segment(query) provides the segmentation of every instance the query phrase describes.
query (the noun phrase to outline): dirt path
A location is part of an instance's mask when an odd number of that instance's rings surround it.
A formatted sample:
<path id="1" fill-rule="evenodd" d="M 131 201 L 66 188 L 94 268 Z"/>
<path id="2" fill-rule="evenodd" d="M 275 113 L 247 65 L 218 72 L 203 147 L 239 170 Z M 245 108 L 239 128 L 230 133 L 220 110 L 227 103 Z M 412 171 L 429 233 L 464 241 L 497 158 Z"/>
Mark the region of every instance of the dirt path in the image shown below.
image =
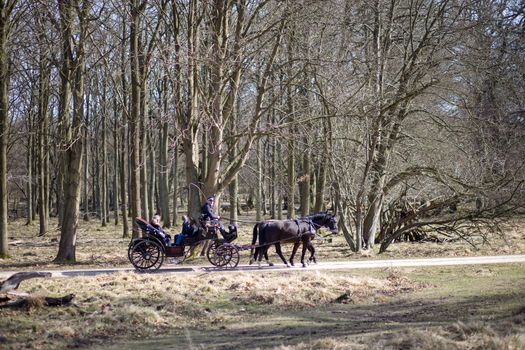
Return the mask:
<path id="1" fill-rule="evenodd" d="M 453 258 L 406 259 L 378 260 L 340 262 L 323 262 L 313 265 L 308 266 L 307 268 L 297 267 L 288 268 L 282 264 L 271 267 L 263 265 L 261 268 L 253 265 L 240 265 L 236 268 L 227 270 L 208 266 L 186 265 L 166 265 L 155 273 L 180 273 L 227 272 L 245 271 L 262 272 L 284 270 L 288 271 L 295 270 L 305 271 L 306 270 L 331 270 L 346 269 L 344 270 L 359 269 L 397 267 L 447 266 L 448 265 L 467 265 L 490 264 L 515 263 L 525 262 L 525 255 L 503 255 L 501 256 L 457 257 Z M 135 271 L 133 268 L 111 268 L 107 269 L 96 269 L 44 270 L 41 272 L 52 272 L 52 277 L 63 278 L 79 276 L 94 276 L 102 274 L 106 274 Z M 0 279 L 6 278 L 19 271 L 0 271 Z"/>

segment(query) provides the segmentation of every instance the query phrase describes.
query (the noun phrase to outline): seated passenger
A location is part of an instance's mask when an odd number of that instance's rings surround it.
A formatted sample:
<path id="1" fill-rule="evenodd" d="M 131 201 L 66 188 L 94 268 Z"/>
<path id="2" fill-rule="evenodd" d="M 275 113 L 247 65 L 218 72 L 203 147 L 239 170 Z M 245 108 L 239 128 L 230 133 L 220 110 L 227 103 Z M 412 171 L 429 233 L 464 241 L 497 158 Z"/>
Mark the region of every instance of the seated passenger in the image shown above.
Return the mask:
<path id="1" fill-rule="evenodd" d="M 150 223 L 151 226 L 158 231 L 165 241 L 165 244 L 169 245 L 170 243 L 171 237 L 167 232 L 163 230 L 160 223 L 161 223 L 161 218 L 159 214 L 155 214 L 151 220 Z"/>
<path id="2" fill-rule="evenodd" d="M 174 245 L 182 245 L 183 242 L 186 237 L 190 237 L 194 235 L 195 231 L 192 227 L 190 220 L 185 214 L 183 217 L 182 231 L 181 233 L 176 235 Z"/>

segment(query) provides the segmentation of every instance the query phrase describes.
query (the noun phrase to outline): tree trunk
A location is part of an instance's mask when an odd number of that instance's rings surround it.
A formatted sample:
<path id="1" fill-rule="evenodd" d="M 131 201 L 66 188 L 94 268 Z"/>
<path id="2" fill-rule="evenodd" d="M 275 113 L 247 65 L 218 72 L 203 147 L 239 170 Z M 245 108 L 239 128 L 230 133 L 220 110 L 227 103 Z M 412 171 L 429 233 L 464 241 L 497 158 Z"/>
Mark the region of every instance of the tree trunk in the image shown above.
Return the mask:
<path id="1" fill-rule="evenodd" d="M 80 199 L 83 141 L 83 135 L 82 130 L 84 118 L 84 87 L 85 65 L 85 43 L 88 31 L 87 16 L 89 12 L 89 6 L 85 6 L 76 12 L 79 20 L 80 35 L 76 44 L 76 52 L 74 64 L 72 64 L 74 77 L 73 94 L 73 104 L 74 110 L 72 128 L 72 142 L 65 153 L 67 169 L 65 187 L 66 189 L 64 207 L 64 214 L 59 245 L 59 250 L 55 262 L 76 262 L 76 231 L 78 224 Z M 71 16 L 72 10 L 72 5 L 60 3 L 61 18 L 67 27 L 72 24 Z M 69 37 L 63 37 L 61 39 L 69 41 Z"/>
<path id="2" fill-rule="evenodd" d="M 173 179 L 172 178 L 173 186 L 173 192 L 172 196 L 173 204 L 173 216 L 172 223 L 175 227 L 177 223 L 178 211 L 178 203 L 177 198 L 183 196 L 179 192 L 178 166 L 178 144 L 175 144 L 173 151 L 173 164 L 172 168 L 173 174 L 172 173 Z"/>
<path id="3" fill-rule="evenodd" d="M 28 131 L 27 133 L 28 137 L 27 144 L 27 154 L 26 158 L 27 176 L 27 192 L 26 196 L 27 210 L 27 218 L 26 225 L 32 225 L 33 197 L 33 174 L 32 170 L 33 148 L 33 120 L 32 113 L 30 110 L 28 113 L 28 122 L 27 127 Z"/>
<path id="4" fill-rule="evenodd" d="M 114 224 L 117 225 L 119 224 L 119 175 L 119 151 L 120 145 L 119 145 L 118 122 L 118 111 L 117 113 L 118 105 L 117 100 L 115 95 L 113 105 L 114 111 L 114 115 L 113 117 L 114 121 L 113 138 L 114 142 L 113 165 L 113 202 L 114 220 Z"/>
<path id="5" fill-rule="evenodd" d="M 310 152 L 307 150 L 305 150 L 303 155 L 302 166 L 303 174 L 301 178 L 300 186 L 301 192 L 300 190 L 301 213 L 302 216 L 306 216 L 310 214 L 310 181 L 311 167 Z M 305 144 L 309 147 L 307 140 Z"/>
<path id="6" fill-rule="evenodd" d="M 262 159 L 261 161 L 262 153 L 262 140 L 258 138 L 256 148 L 257 150 L 256 155 L 257 159 L 256 174 L 256 182 L 255 186 L 256 186 L 255 196 L 256 218 L 257 223 L 262 220 L 262 185 L 263 187 L 262 180 Z"/>
<path id="7" fill-rule="evenodd" d="M 314 212 L 320 212 L 325 209 L 324 200 L 324 194 L 326 185 L 327 175 L 327 165 L 322 156 L 318 163 L 318 174 L 315 189 L 315 201 Z M 329 140 L 331 137 L 329 125 L 329 121 L 324 120 L 323 125 L 323 139 L 326 140 L 323 144 L 323 154 L 326 155 L 330 154 L 329 144 Z"/>
<path id="8" fill-rule="evenodd" d="M 169 129 L 169 123 L 163 122 L 159 132 L 159 191 L 160 209 L 164 224 L 168 229 L 171 225 L 169 203 L 169 179 L 170 165 L 168 161 L 168 145 L 169 137 L 168 133 Z M 167 90 L 163 93 L 167 94 Z"/>
<path id="9" fill-rule="evenodd" d="M 129 238 L 128 207 L 128 195 L 129 191 L 127 191 L 128 185 L 128 159 L 129 155 L 128 150 L 128 136 L 127 122 L 128 108 L 126 76 L 126 69 L 125 65 L 126 61 L 126 48 L 125 50 L 126 42 L 126 17 L 123 15 L 122 22 L 121 56 L 121 80 L 123 95 L 123 99 L 121 108 L 122 110 L 122 123 L 120 126 L 120 132 L 121 136 L 120 143 L 120 167 L 115 168 L 120 170 L 120 184 L 121 206 L 123 229 L 122 238 Z"/>
<path id="10" fill-rule="evenodd" d="M 49 188 L 48 186 L 49 166 L 49 152 L 47 148 L 47 135 L 49 131 L 48 113 L 50 74 L 47 64 L 47 59 L 44 52 L 44 48 L 41 49 L 39 60 L 39 85 L 38 102 L 39 126 L 39 206 L 39 236 L 44 236 L 48 229 Z"/>
<path id="11" fill-rule="evenodd" d="M 295 116 L 294 117 L 295 112 L 294 103 L 292 94 L 293 90 L 292 86 L 293 64 L 293 45 L 294 37 L 293 28 L 290 28 L 288 37 L 287 50 L 288 63 L 287 72 L 288 83 L 286 89 L 287 101 L 286 99 L 288 119 L 290 126 L 289 137 L 287 151 L 287 184 L 288 184 L 286 193 L 287 195 L 287 218 L 290 219 L 295 217 L 295 185 L 296 181 L 295 168 L 295 128 L 294 124 Z"/>
<path id="12" fill-rule="evenodd" d="M 102 175 L 100 179 L 101 207 L 101 224 L 104 228 L 107 224 L 107 219 L 108 215 L 107 210 L 107 201 L 108 191 L 107 184 L 108 174 L 107 141 L 107 135 L 106 131 L 107 127 L 107 108 L 106 93 L 106 89 L 104 88 L 102 99 L 102 106 L 101 110 L 102 114 L 101 135 L 102 140 L 101 141 L 101 161 Z"/>
<path id="13" fill-rule="evenodd" d="M 85 121 L 86 127 L 83 132 L 84 132 L 84 158 L 83 173 L 84 205 L 84 212 L 83 221 L 89 221 L 89 214 L 90 210 L 89 201 L 89 165 L 90 167 L 89 158 L 89 128 L 86 126 L 89 125 L 90 109 L 90 101 L 89 94 L 87 94 L 86 99 L 86 110 Z"/>
<path id="14" fill-rule="evenodd" d="M 295 143 L 294 136 L 293 127 L 292 125 L 292 130 L 290 133 L 290 137 L 288 142 L 287 153 L 287 176 L 288 184 L 286 193 L 287 195 L 287 218 L 290 219 L 295 217 L 295 152 Z M 291 108 L 291 111 L 289 119 L 291 124 L 293 125 L 293 110 L 293 106 L 291 101 L 289 101 L 289 108 Z M 291 96 L 287 97 L 291 100 Z"/>
<path id="15" fill-rule="evenodd" d="M 140 138 L 140 119 L 139 117 L 141 105 L 140 97 L 140 75 L 138 57 L 139 53 L 138 42 L 139 33 L 138 32 L 138 20 L 139 12 L 137 0 L 130 0 L 131 8 L 130 37 L 131 80 L 131 115 L 129 123 L 130 127 L 131 158 L 131 184 L 130 188 L 131 214 L 133 227 L 132 232 L 132 237 L 136 238 L 141 236 L 141 232 L 136 223 L 135 219 L 141 215 L 141 189 Z"/>
<path id="16" fill-rule="evenodd" d="M 128 198 L 127 193 L 128 179 L 127 175 L 128 171 L 128 163 L 127 130 L 124 121 L 123 124 L 121 127 L 120 157 L 120 184 L 121 206 L 121 211 L 123 227 L 123 238 L 129 238 L 128 208 Z M 125 116 L 122 117 L 125 121 Z"/>
<path id="17" fill-rule="evenodd" d="M 9 30 L 9 19 L 10 14 L 6 11 L 9 7 L 3 0 L 0 4 L 0 259 L 8 258 L 8 207 L 7 184 L 7 152 L 8 144 L 9 122 L 8 110 L 9 104 L 9 81 L 10 77 L 8 52 Z"/>
<path id="18" fill-rule="evenodd" d="M 148 140 L 149 128 L 147 131 L 147 122 L 149 118 L 149 106 L 147 94 L 146 77 L 143 70 L 143 67 L 139 67 L 140 77 L 139 76 L 140 86 L 140 112 L 139 116 L 140 122 L 140 172 L 141 192 L 142 216 L 148 220 L 152 218 L 151 211 L 152 209 L 149 205 L 149 187 L 150 169 L 148 169 L 149 161 L 149 149 Z"/>
<path id="19" fill-rule="evenodd" d="M 147 164 L 149 173 L 148 180 L 148 199 L 149 217 L 153 217 L 154 213 L 158 213 L 158 209 L 155 203 L 159 203 L 155 201 L 156 191 L 156 160 L 154 148 L 155 148 L 153 143 L 151 139 L 150 133 L 148 133 L 146 138 L 148 159 Z M 147 129 L 149 130 L 152 128 L 148 126 Z"/>

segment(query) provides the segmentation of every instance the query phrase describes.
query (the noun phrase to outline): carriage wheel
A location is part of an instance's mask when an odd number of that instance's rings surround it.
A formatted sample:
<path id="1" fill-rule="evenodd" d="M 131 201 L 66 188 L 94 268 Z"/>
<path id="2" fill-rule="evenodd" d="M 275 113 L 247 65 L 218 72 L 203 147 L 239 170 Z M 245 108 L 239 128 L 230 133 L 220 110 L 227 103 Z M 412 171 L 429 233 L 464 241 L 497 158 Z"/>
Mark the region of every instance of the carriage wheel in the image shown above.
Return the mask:
<path id="1" fill-rule="evenodd" d="M 215 242 L 207 249 L 207 257 L 211 264 L 218 267 L 234 268 L 238 265 L 240 258 L 238 249 L 234 246 L 227 243 Z"/>
<path id="2" fill-rule="evenodd" d="M 142 240 L 130 245 L 128 252 L 128 257 L 133 266 L 138 270 L 142 272 L 149 271 L 153 272 L 160 268 L 164 260 L 164 252 L 161 246 L 157 242 L 149 240 Z"/>

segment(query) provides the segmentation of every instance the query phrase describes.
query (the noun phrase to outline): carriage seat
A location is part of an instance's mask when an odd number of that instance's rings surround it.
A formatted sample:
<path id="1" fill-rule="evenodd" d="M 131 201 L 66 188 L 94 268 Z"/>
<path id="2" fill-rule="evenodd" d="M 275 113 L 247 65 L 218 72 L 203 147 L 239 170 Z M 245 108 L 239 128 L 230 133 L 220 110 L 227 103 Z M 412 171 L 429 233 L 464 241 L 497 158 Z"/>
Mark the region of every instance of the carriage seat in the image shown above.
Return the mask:
<path id="1" fill-rule="evenodd" d="M 169 246 L 171 238 L 171 236 L 170 235 L 165 233 L 158 229 L 157 229 L 152 225 L 142 218 L 136 218 L 136 222 L 140 229 L 146 234 L 154 237 L 164 244 Z"/>

